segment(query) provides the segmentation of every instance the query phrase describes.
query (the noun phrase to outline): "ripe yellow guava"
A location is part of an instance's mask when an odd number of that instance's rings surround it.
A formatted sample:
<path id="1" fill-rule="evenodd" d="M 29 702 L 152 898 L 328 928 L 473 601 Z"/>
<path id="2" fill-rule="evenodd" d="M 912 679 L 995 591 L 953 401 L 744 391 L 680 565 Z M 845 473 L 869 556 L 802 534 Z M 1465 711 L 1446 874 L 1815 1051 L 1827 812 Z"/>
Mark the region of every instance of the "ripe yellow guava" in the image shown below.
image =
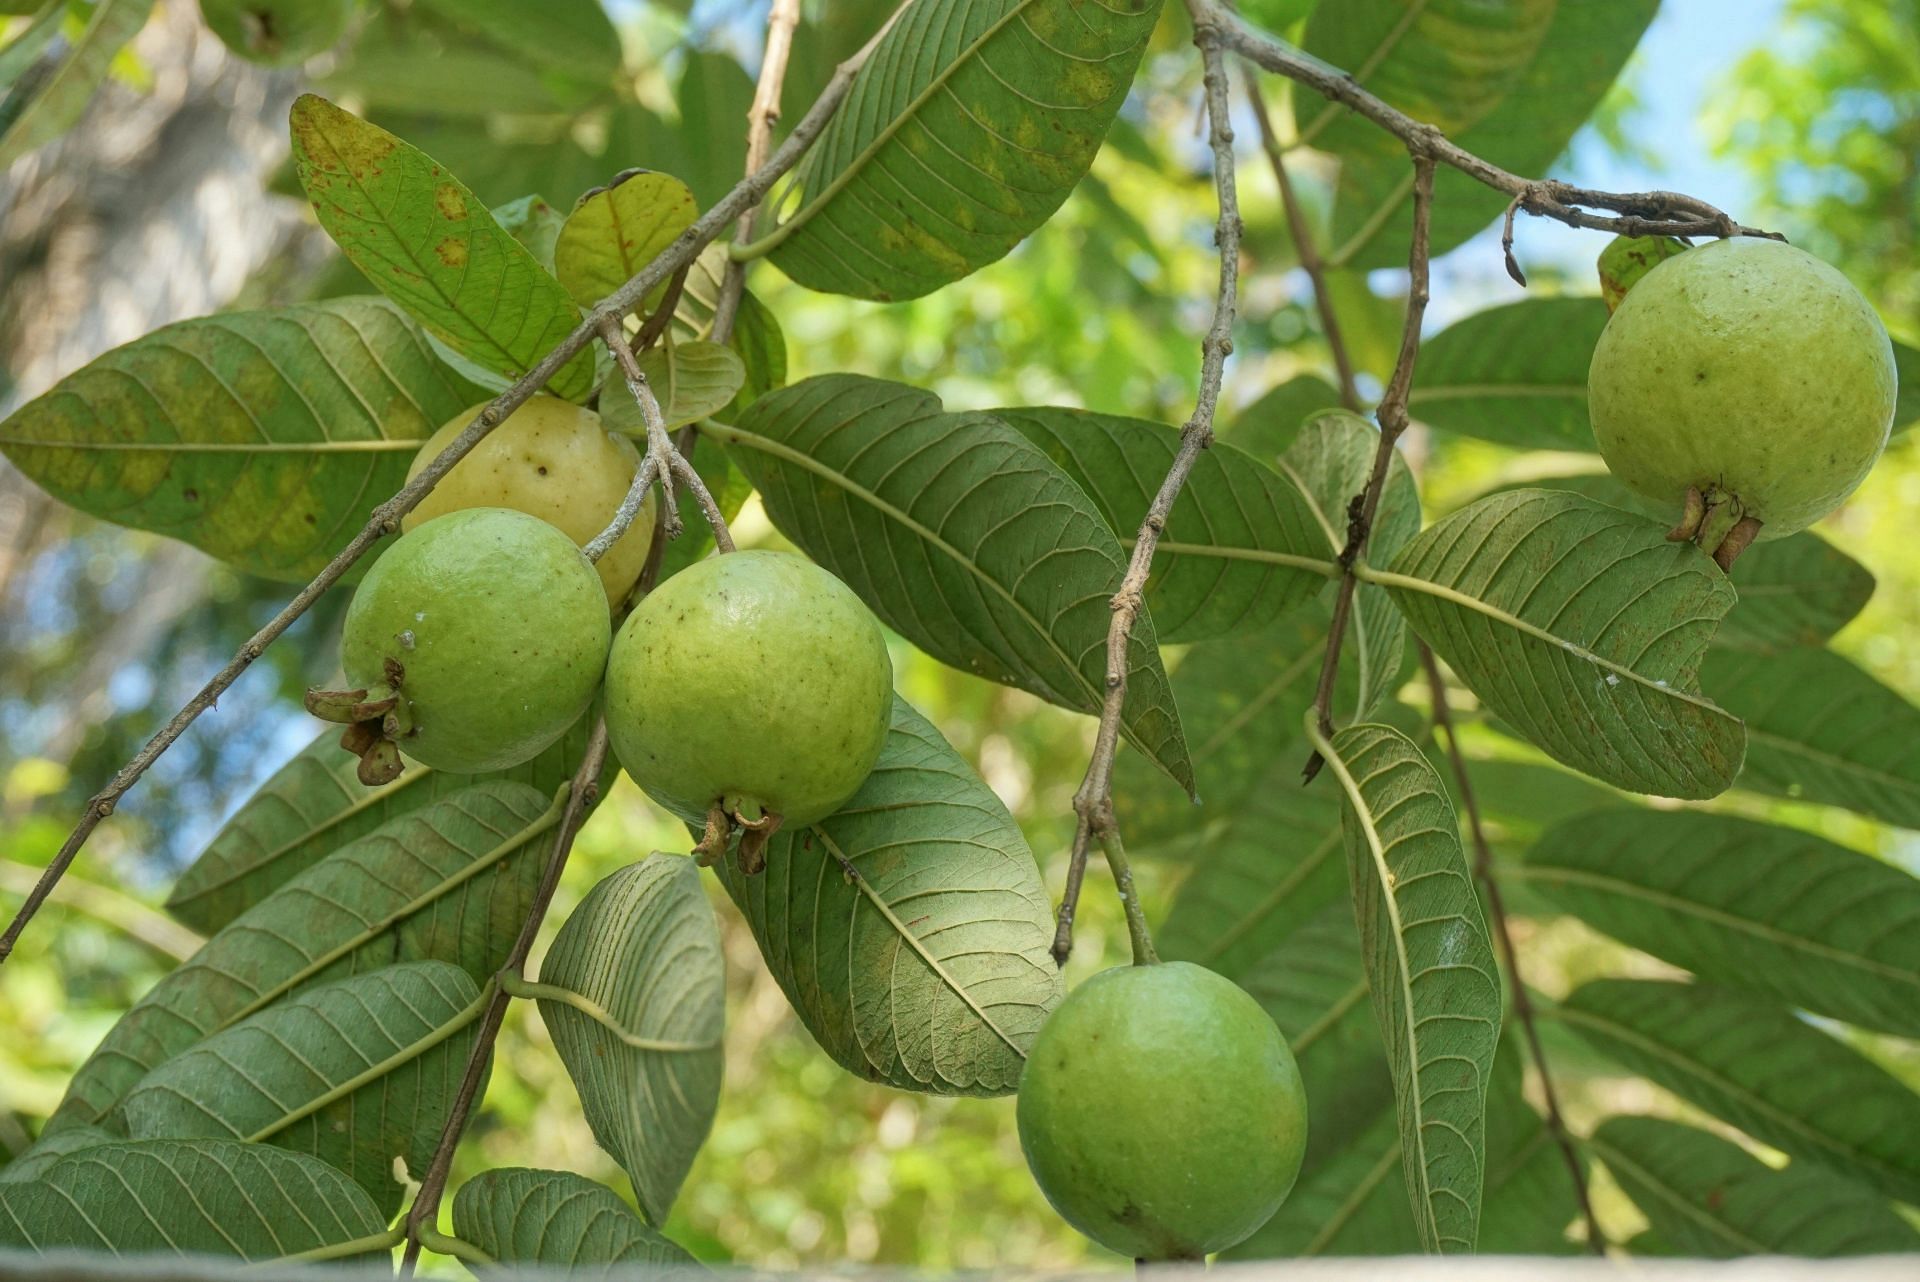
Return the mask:
<path id="1" fill-rule="evenodd" d="M 1307 1103 L 1296 1063 L 1279 1029 L 1255 1000 L 1226 978 L 1188 962 L 1108 969 L 1075 989 L 1046 1021 L 1030 1050 L 1019 1087 L 1017 1119 L 1021 1142 L 1035 1179 L 1053 1207 L 1080 1232 L 1120 1254 L 1143 1260 L 1197 1260 L 1246 1239 L 1273 1215 L 1291 1190 L 1303 1160 L 1307 1136 Z"/>
<path id="2" fill-rule="evenodd" d="M 211 30 L 233 52 L 248 60 L 269 65 L 297 63 L 332 46 L 343 36 L 355 11 L 357 0 L 200 0 L 201 15 Z"/>
<path id="3" fill-rule="evenodd" d="M 627 493 L 641 460 L 637 447 L 625 437 L 604 428 L 596 412 L 541 393 L 522 405 L 454 466 L 402 522 L 408 530 L 451 511 L 477 507 L 504 507 L 527 513 L 553 525 L 582 547 L 604 530 Z M 612 607 L 623 603 L 642 572 L 653 537 L 658 496 L 650 491 L 631 527 L 595 565 Z M 408 472 L 410 481 L 470 423 L 485 405 L 476 405 L 450 420 L 423 445 Z"/>
<path id="4" fill-rule="evenodd" d="M 1760 540 L 1797 532 L 1836 508 L 1864 479 L 1886 446 L 1894 411 L 1896 376 L 1889 335 L 1870 305 L 1841 273 L 1800 249 L 1765 239 L 1732 237 L 1662 260 L 1635 283 L 1614 312 L 1594 350 L 1589 377 L 1590 415 L 1599 449 L 1615 476 L 1635 491 L 1680 512 L 1692 487 L 1707 499 L 1707 528 L 1722 533 L 1742 517 L 1758 520 Z"/>
<path id="5" fill-rule="evenodd" d="M 605 596 L 591 563 L 559 529 L 525 513 L 499 508 L 472 508 L 445 515 L 402 535 L 365 576 L 345 615 L 342 640 L 342 664 L 352 691 L 308 693 L 308 707 L 324 717 L 351 723 L 343 743 L 363 756 L 363 781 L 380 782 L 399 773 L 392 747 L 426 766 L 457 773 L 503 770 L 526 761 L 554 742 L 581 716 L 600 682 L 612 634 Z"/>
<path id="6" fill-rule="evenodd" d="M 874 767 L 887 733 L 892 707 L 892 668 L 881 629 L 863 603 L 838 578 L 802 557 L 775 551 L 746 551 L 708 557 L 669 579 L 645 598 L 621 627 L 608 662 L 606 714 L 613 748 L 622 766 L 649 796 L 685 821 L 701 823 L 716 804 L 738 822 L 806 825 L 832 814 L 856 791 Z"/>

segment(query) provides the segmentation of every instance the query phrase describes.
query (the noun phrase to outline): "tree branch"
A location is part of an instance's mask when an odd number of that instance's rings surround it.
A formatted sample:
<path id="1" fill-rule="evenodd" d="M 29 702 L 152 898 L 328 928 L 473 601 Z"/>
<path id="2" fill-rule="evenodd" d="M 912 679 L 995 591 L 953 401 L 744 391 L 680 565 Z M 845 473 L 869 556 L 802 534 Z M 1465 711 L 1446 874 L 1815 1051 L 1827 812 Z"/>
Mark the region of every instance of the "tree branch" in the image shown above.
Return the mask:
<path id="1" fill-rule="evenodd" d="M 656 479 L 662 487 L 664 518 L 669 538 L 678 533 L 673 484 L 677 479 L 695 496 L 722 552 L 735 551 L 723 513 L 701 477 L 668 436 L 664 419 L 648 380 L 622 338 L 619 320 L 610 318 L 602 322 L 606 345 L 621 369 L 627 387 L 640 409 L 646 426 L 647 446 L 640 468 L 611 525 L 588 544 L 588 555 L 594 560 L 623 535 L 643 503 L 646 491 Z"/>
<path id="2" fill-rule="evenodd" d="M 761 165 L 770 148 L 773 130 L 780 118 L 782 92 L 794 34 L 801 17 L 800 0 L 774 0 L 769 11 L 764 51 L 755 92 L 748 113 L 746 169 L 750 174 Z M 723 345 L 732 334 L 743 293 L 747 262 L 729 258 L 723 277 L 710 328 L 710 340 Z M 742 212 L 736 230 L 736 239 L 744 243 L 752 238 L 757 205 Z"/>
<path id="3" fill-rule="evenodd" d="M 1256 74 L 1246 76 L 1247 99 L 1259 129 L 1262 147 L 1274 173 L 1291 238 L 1302 268 L 1309 278 L 1315 303 L 1337 375 L 1342 404 L 1350 411 L 1359 412 L 1361 408 L 1352 361 L 1326 283 L 1325 266 L 1296 195 Z"/>
<path id="4" fill-rule="evenodd" d="M 1408 403 L 1419 346 L 1421 325 L 1429 296 L 1431 211 L 1435 161 L 1417 150 L 1412 154 L 1415 174 L 1412 242 L 1409 259 L 1409 293 L 1400 349 L 1386 393 L 1377 410 L 1380 437 L 1367 485 L 1348 505 L 1348 539 L 1338 559 L 1343 571 L 1332 615 L 1327 646 L 1314 701 L 1315 718 L 1322 737 L 1330 737 L 1333 731 L 1331 705 L 1345 633 L 1350 621 L 1357 581 L 1352 571 L 1370 535 L 1397 442 L 1409 422 Z M 1302 773 L 1309 783 L 1317 774 L 1325 758 L 1316 750 L 1310 756 Z"/>
<path id="5" fill-rule="evenodd" d="M 303 590 L 251 638 L 87 804 L 83 815 L 0 938 L 0 965 L 10 956 L 18 938 L 93 833 L 149 768 L 278 638 L 383 537 L 398 530 L 401 521 L 452 467 L 594 339 L 605 321 L 622 321 L 660 284 L 689 263 L 730 224 L 753 208 L 818 138 L 849 92 L 854 76 L 875 45 L 872 41 L 838 67 L 824 90 L 786 140 L 758 167 L 636 274 L 599 304 L 531 370 L 487 405 L 464 430 L 407 485 L 373 510 L 367 523 Z"/>
<path id="6" fill-rule="evenodd" d="M 1418 648 L 1430 692 L 1433 725 L 1443 735 L 1475 853 L 1474 872 L 1485 893 L 1495 934 L 1505 959 L 1513 1010 L 1520 1023 L 1541 1080 L 1547 1126 L 1569 1169 L 1579 1208 L 1587 1227 L 1589 1250 L 1604 1256 L 1607 1243 L 1593 1208 L 1576 1145 L 1560 1111 L 1557 1093 L 1537 1028 L 1532 1002 L 1519 970 L 1518 959 L 1493 865 L 1493 857 L 1450 712 L 1443 678 L 1432 650 L 1422 641 Z"/>
<path id="7" fill-rule="evenodd" d="M 1511 251 L 1512 219 L 1516 209 L 1574 226 L 1632 236 L 1755 236 L 1783 240 L 1778 234 L 1743 225 L 1707 202 L 1679 193 L 1663 191 L 1616 193 L 1578 187 L 1554 180 L 1534 180 L 1517 175 L 1456 145 L 1435 127 L 1411 117 L 1369 92 L 1350 74 L 1259 30 L 1215 0 L 1188 0 L 1197 25 L 1208 23 L 1216 28 L 1225 47 L 1268 71 L 1295 81 L 1358 114 L 1428 157 L 1510 197 L 1504 242 L 1509 273 L 1522 284 L 1526 281 Z M 1612 215 L 1591 213 L 1593 209 L 1612 210 Z"/>
<path id="8" fill-rule="evenodd" d="M 1150 936 L 1126 867 L 1112 808 L 1112 772 L 1128 681 L 1131 632 L 1141 609 L 1155 551 L 1172 508 L 1199 455 L 1212 442 L 1214 421 L 1237 305 L 1238 265 L 1242 228 L 1237 195 L 1228 80 L 1218 29 L 1203 22 L 1197 8 L 1195 42 L 1202 54 L 1218 211 L 1215 238 L 1221 264 L 1212 323 L 1202 343 L 1200 382 L 1194 411 L 1182 428 L 1175 456 L 1138 531 L 1127 569 L 1111 603 L 1104 699 L 1092 759 L 1072 803 L 1077 821 L 1052 953 L 1062 965 L 1071 951 L 1073 924 L 1091 842 L 1101 840 L 1122 886 L 1122 896 L 1138 962 L 1144 944 L 1147 961 L 1152 959 Z"/>

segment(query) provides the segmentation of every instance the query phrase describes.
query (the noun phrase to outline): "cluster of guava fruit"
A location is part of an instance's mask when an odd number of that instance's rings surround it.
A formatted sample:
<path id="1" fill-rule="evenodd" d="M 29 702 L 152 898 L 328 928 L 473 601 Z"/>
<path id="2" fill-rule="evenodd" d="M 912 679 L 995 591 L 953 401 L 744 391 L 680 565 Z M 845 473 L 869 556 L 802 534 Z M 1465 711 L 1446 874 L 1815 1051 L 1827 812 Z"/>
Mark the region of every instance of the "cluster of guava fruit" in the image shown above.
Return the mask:
<path id="1" fill-rule="evenodd" d="M 369 570 L 346 611 L 341 660 L 349 689 L 308 692 L 309 710 L 347 726 L 341 744 L 360 757 L 359 778 L 372 785 L 402 774 L 403 759 L 456 774 L 500 771 L 526 762 L 563 736 L 603 688 L 614 754 L 640 787 L 677 816 L 709 827 L 703 855 L 719 858 L 739 831 L 742 870 L 757 872 L 769 837 L 784 823 L 811 824 L 841 808 L 871 772 L 886 736 L 893 701 L 891 664 L 880 627 L 854 594 L 832 575 L 798 555 L 737 551 L 695 563 L 653 591 L 613 630 L 653 551 L 654 498 L 596 564 L 581 550 L 610 523 L 641 466 L 638 451 L 585 407 L 538 395 L 490 432 L 438 482 L 405 521 L 403 534 Z M 478 405 L 430 437 L 413 465 L 416 476 L 479 412 Z"/>
<path id="2" fill-rule="evenodd" d="M 1897 381 L 1890 336 L 1869 303 L 1840 272 L 1802 250 L 1777 241 L 1742 236 L 1692 248 L 1667 238 L 1621 238 L 1601 257 L 1602 290 L 1613 312 L 1594 351 L 1589 374 L 1589 410 L 1597 444 L 1612 473 L 1634 491 L 1679 513 L 1671 538 L 1695 541 L 1726 568 L 1749 544 L 1798 532 L 1837 508 L 1862 482 L 1886 447 L 1894 416 Z"/>

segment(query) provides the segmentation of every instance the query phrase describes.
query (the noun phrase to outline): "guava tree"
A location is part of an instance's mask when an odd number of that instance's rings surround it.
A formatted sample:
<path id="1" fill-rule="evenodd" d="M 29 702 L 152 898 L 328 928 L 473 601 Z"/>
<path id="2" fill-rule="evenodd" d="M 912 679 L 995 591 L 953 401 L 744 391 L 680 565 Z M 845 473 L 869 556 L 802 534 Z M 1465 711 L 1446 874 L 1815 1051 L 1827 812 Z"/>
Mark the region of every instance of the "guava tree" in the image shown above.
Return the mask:
<path id="1" fill-rule="evenodd" d="M 1654 0 L 1268 0 L 1243 15 L 1212 0 L 909 0 L 891 13 L 772 0 L 755 83 L 726 55 L 688 57 L 665 120 L 657 64 L 630 65 L 598 0 L 416 0 L 411 6 L 204 0 L 207 26 L 243 58 L 326 68 L 325 90 L 292 101 L 288 174 L 341 259 L 312 300 L 173 323 L 94 359 L 0 423 L 0 450 L 51 495 L 94 517 L 183 540 L 251 574 L 303 586 L 91 800 L 0 938 L 0 964 L 129 789 L 316 602 L 348 589 L 336 684 L 307 692 L 317 737 L 252 795 L 179 880 L 167 908 L 207 940 L 108 1030 L 27 1153 L 0 1169 L 0 1246 L 317 1260 L 437 1251 L 476 1266 L 685 1262 L 661 1227 L 713 1120 L 725 1056 L 722 952 L 699 869 L 712 869 L 807 1030 L 847 1072 L 906 1091 L 1019 1096 L 1020 1133 L 1040 1188 L 1089 1237 L 1140 1260 L 1407 1251 L 1859 1254 L 1920 1249 L 1920 1099 L 1866 1047 L 1920 1033 L 1920 881 L 1885 861 L 1710 799 L 1784 797 L 1920 828 L 1920 711 L 1825 645 L 1868 601 L 1872 573 L 1814 533 L 1920 413 L 1919 364 L 1841 271 L 1686 193 L 1593 191 L 1546 176 L 1647 30 Z M 848 370 L 789 381 L 781 316 L 746 286 L 761 258 L 800 288 L 892 305 L 932 295 L 1001 260 L 1056 215 L 1106 147 L 1141 147 L 1126 108 L 1148 54 L 1199 88 L 1219 251 L 1190 414 L 1181 426 L 1051 404 L 954 411 L 925 389 Z M 884 626 L 936 661 L 1093 719 L 1058 908 L 1008 808 L 894 684 Z M 629 1176 L 632 1199 L 566 1171 L 501 1167 L 448 1187 L 513 1001 L 536 1002 L 595 1138 Z M 0 164 L 71 126 L 152 4 L 47 0 L 4 29 Z M 1522 218 L 1592 230 L 1602 297 L 1533 297 L 1426 332 L 1433 261 L 1497 226 L 1513 278 Z M 685 825 L 692 857 L 651 853 L 598 882 L 527 972 L 577 834 L 619 768 Z M 1221 412 L 1245 281 L 1299 266 L 1328 364 Z M 1595 465 L 1429 510 L 1400 443 L 1414 423 L 1516 450 L 1596 454 Z M 1522 981 L 1510 916 L 1571 916 L 1664 964 L 1546 999 Z M 1624 1114 L 1576 1127 L 1562 1114 L 1550 1049 L 1577 1046 L 1683 1101 L 1704 1124 Z M 1064 993 L 1078 903 L 1096 850 L 1122 900 L 1134 962 Z M 1382 352 L 1360 344 L 1351 273 L 1392 266 L 1408 284 Z M 1258 135 L 1287 235 L 1242 222 L 1236 130 Z M 1588 1193 L 1598 1163 L 1647 1220 L 1640 1237 L 1611 1242 Z M 1171 911 L 1149 922 L 1131 859 L 1185 863 Z M 735 548 L 729 525 L 751 493 L 797 553 Z M 1314 208 L 1294 172 L 1312 153 L 1332 204 Z M 1465 707 L 1494 760 L 1462 751 Z"/>

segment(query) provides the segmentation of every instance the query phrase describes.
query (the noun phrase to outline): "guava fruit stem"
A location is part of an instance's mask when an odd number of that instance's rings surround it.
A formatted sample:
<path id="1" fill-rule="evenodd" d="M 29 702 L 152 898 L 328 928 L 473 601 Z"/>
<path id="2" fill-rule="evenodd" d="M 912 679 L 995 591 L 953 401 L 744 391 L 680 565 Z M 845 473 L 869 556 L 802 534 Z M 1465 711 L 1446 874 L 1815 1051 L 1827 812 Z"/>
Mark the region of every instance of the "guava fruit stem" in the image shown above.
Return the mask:
<path id="1" fill-rule="evenodd" d="M 1698 486 L 1689 486 L 1684 501 L 1683 513 L 1680 520 L 1665 536 L 1669 542 L 1683 542 L 1690 541 L 1697 537 L 1707 514 L 1707 507 L 1704 495 Z"/>
<path id="2" fill-rule="evenodd" d="M 1713 553 L 1713 558 L 1723 571 L 1730 572 L 1735 561 L 1742 552 L 1756 540 L 1763 524 L 1759 519 L 1749 515 L 1743 517 L 1734 525 Z"/>

